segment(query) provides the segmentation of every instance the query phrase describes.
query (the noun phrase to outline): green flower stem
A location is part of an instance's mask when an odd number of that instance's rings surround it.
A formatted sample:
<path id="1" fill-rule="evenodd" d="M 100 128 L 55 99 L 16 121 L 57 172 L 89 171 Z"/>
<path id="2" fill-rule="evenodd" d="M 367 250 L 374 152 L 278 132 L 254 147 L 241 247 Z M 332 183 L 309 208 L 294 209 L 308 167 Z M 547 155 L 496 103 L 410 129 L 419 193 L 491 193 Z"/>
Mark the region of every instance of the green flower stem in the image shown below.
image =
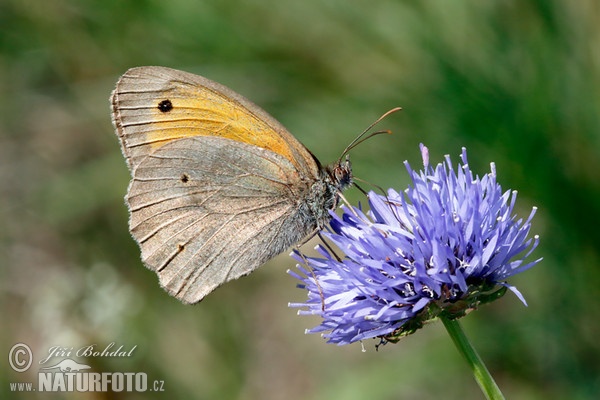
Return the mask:
<path id="1" fill-rule="evenodd" d="M 496 383 L 483 362 L 466 336 L 457 319 L 452 320 L 444 316 L 439 316 L 458 350 L 464 356 L 472 370 L 476 381 L 485 395 L 487 399 L 494 400 L 504 400 L 504 397 Z"/>

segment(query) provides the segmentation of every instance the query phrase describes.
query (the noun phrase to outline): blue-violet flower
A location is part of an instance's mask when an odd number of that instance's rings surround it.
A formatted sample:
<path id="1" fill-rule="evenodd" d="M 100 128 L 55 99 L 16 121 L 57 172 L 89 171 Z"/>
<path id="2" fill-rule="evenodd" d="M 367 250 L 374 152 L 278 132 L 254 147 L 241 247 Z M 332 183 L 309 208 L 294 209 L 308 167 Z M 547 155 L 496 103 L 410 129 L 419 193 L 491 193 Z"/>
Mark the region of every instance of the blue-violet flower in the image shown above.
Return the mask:
<path id="1" fill-rule="evenodd" d="M 454 171 L 449 156 L 434 168 L 430 166 L 427 147 L 420 145 L 425 171 L 415 172 L 404 162 L 413 183 L 401 194 L 390 188 L 385 196 L 370 191 L 368 198 L 370 209 L 366 214 L 358 207 L 342 207 L 343 213 L 340 217 L 333 212 L 329 231 L 322 233 L 345 254 L 343 260 L 321 246 L 317 248 L 322 258 L 307 257 L 296 251 L 293 257 L 302 264 L 289 273 L 303 283 L 297 286 L 308 290 L 308 300 L 304 303 L 291 303 L 290 307 L 300 307 L 300 315 L 320 315 L 323 319 L 320 325 L 307 331 L 311 333 L 321 332 L 329 342 L 341 345 L 371 338 L 394 342 L 415 331 L 440 314 L 452 319 L 461 317 L 481 304 L 498 299 L 510 288 L 524 304 L 524 297 L 513 287 L 505 283 L 506 279 L 537 264 L 541 259 L 527 263 L 523 262 L 538 245 L 538 236 L 528 238 L 535 207 L 525 221 L 513 215 L 517 191 L 503 191 L 496 181 L 495 165 L 491 163 L 491 171 L 482 177 L 474 176 L 468 165 L 466 150 L 461 151 L 462 164 Z"/>

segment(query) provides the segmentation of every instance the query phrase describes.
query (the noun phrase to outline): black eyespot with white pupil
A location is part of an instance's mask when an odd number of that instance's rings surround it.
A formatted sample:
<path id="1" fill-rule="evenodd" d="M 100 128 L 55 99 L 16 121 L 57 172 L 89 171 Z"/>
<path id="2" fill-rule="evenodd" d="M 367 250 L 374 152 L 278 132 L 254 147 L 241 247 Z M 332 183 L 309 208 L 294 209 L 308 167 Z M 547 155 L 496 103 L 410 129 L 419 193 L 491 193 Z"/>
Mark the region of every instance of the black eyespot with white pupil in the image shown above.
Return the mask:
<path id="1" fill-rule="evenodd" d="M 166 100 L 162 100 L 158 105 L 158 109 L 162 112 L 165 113 L 170 111 L 173 109 L 173 105 L 171 101 L 167 99 Z"/>

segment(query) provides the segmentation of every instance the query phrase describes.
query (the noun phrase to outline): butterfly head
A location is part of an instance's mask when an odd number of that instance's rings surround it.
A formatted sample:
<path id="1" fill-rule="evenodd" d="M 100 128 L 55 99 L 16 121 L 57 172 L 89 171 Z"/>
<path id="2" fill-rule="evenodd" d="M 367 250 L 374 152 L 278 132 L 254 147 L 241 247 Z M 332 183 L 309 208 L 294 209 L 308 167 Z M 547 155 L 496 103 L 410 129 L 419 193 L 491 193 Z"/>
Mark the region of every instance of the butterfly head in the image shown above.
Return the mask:
<path id="1" fill-rule="evenodd" d="M 347 154 L 344 160 L 340 160 L 327 168 L 331 183 L 337 190 L 339 192 L 343 191 L 348 187 L 352 185 L 353 181 L 351 162 Z"/>

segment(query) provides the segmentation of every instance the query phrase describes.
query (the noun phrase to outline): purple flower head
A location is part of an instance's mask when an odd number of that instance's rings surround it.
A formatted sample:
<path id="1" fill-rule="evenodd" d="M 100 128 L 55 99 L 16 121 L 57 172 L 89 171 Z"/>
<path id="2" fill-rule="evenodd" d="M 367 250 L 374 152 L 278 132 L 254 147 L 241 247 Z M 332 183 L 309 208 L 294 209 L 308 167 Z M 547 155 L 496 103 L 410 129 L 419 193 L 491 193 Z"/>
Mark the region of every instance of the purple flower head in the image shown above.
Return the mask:
<path id="1" fill-rule="evenodd" d="M 522 294 L 504 281 L 541 261 L 523 262 L 538 245 L 538 237 L 528 238 L 535 207 L 525 221 L 513 215 L 517 191 L 503 191 L 496 181 L 495 165 L 491 163 L 491 171 L 482 177 L 474 176 L 467 163 L 467 156 L 464 147 L 461 156 L 462 164 L 454 170 L 449 156 L 434 168 L 430 166 L 427 147 L 420 145 L 425 171 L 416 172 L 405 162 L 413 184 L 401 194 L 390 188 L 385 196 L 372 192 L 368 194 L 370 210 L 366 214 L 358 207 L 343 207 L 341 217 L 332 212 L 331 229 L 323 234 L 346 255 L 342 260 L 323 247 L 317 247 L 323 258 L 312 258 L 295 251 L 294 258 L 302 264 L 288 273 L 303 282 L 299 286 L 308 290 L 308 300 L 304 303 L 292 303 L 290 307 L 300 307 L 300 315 L 320 315 L 323 319 L 320 325 L 306 332 L 313 333 L 321 332 L 328 342 L 342 345 L 377 336 L 385 341 L 395 341 L 415 331 L 442 313 L 451 318 L 459 318 L 479 305 L 498 299 L 510 288 L 525 304 Z"/>

